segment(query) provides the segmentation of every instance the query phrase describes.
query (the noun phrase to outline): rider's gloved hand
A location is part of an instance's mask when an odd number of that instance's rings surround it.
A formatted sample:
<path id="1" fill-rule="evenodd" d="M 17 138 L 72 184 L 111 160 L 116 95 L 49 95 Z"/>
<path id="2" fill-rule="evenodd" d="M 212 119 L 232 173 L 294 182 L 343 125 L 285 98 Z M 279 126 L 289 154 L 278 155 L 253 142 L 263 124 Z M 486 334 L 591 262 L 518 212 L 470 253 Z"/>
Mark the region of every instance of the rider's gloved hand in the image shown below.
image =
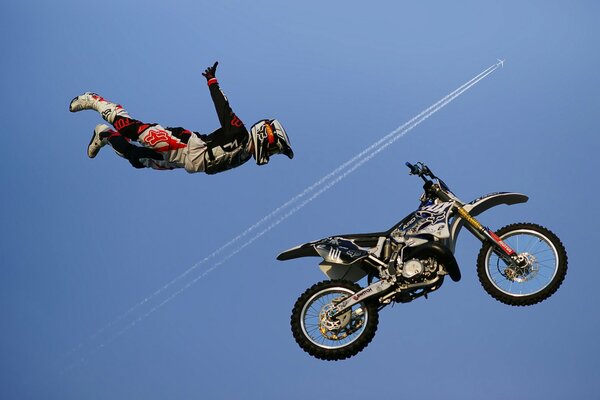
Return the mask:
<path id="1" fill-rule="evenodd" d="M 126 157 L 133 167 L 138 168 L 143 168 L 147 167 L 139 160 L 146 158 L 146 159 L 163 160 L 163 156 L 159 153 L 151 149 L 143 147 L 137 146 L 132 146 L 131 151 L 129 151 Z"/>
<path id="2" fill-rule="evenodd" d="M 215 62 L 213 66 L 211 67 L 206 68 L 206 69 L 202 75 L 209 81 L 212 79 L 216 78 L 216 71 L 218 63 L 218 62 L 219 61 Z"/>

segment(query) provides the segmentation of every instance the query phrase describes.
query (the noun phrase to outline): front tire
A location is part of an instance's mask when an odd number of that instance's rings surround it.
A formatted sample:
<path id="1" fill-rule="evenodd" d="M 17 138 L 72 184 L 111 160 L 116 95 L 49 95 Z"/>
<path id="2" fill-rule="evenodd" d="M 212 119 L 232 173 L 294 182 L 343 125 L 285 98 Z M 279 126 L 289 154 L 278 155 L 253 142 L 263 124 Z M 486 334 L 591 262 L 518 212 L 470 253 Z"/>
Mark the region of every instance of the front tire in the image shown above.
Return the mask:
<path id="1" fill-rule="evenodd" d="M 291 321 L 291 327 L 294 338 L 300 347 L 309 354 L 319 359 L 326 360 L 341 360 L 354 356 L 365 348 L 371 341 L 376 333 L 378 322 L 378 312 L 377 303 L 373 301 L 367 301 L 355 304 L 351 309 L 334 319 L 327 317 L 327 311 L 333 304 L 337 304 L 362 289 L 359 285 L 349 281 L 339 280 L 331 280 L 317 283 L 303 293 L 296 302 L 292 312 Z"/>
<path id="2" fill-rule="evenodd" d="M 505 226 L 495 233 L 525 260 L 520 266 L 513 263 L 506 263 L 494 250 L 491 243 L 485 243 L 478 254 L 477 269 L 479 279 L 486 292 L 502 303 L 515 306 L 529 306 L 540 302 L 548 298 L 557 291 L 566 276 L 567 268 L 567 255 L 564 247 L 560 240 L 553 232 L 542 226 L 530 223 L 519 223 Z"/>

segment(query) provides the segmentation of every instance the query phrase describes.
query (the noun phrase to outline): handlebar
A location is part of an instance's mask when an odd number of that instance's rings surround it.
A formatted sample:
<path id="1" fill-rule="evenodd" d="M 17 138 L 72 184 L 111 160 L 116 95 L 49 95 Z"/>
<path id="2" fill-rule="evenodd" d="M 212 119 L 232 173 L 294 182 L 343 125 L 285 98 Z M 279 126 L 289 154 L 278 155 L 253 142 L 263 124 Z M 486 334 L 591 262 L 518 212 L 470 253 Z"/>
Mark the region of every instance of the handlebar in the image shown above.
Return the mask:
<path id="1" fill-rule="evenodd" d="M 417 175 L 423 179 L 426 180 L 425 176 L 428 176 L 433 179 L 437 179 L 437 178 L 426 165 L 421 162 L 417 162 L 415 166 L 409 162 L 405 162 L 406 166 L 410 169 L 410 174 L 413 175 Z"/>
<path id="2" fill-rule="evenodd" d="M 450 192 L 449 187 L 441 179 L 434 175 L 430 169 L 422 162 L 418 162 L 414 165 L 409 162 L 404 163 L 410 170 L 410 175 L 416 175 L 422 178 L 425 182 L 427 186 L 432 184 L 433 182 L 426 177 L 428 177 L 438 182 L 440 187 L 446 191 Z"/>
<path id="3" fill-rule="evenodd" d="M 419 175 L 420 171 L 420 169 L 418 166 L 414 165 L 409 162 L 406 162 L 405 165 L 411 170 L 410 173 L 412 175 Z"/>

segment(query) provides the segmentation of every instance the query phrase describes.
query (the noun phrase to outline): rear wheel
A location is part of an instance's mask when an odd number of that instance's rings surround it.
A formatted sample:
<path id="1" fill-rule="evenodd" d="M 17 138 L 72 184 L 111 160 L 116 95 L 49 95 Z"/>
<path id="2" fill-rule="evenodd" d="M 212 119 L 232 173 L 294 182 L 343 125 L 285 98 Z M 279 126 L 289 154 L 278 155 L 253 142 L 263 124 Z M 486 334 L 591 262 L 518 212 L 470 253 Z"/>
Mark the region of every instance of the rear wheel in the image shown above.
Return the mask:
<path id="1" fill-rule="evenodd" d="M 292 311 L 291 322 L 292 333 L 296 341 L 302 349 L 314 357 L 325 360 L 341 360 L 355 355 L 364 349 L 372 340 L 377 329 L 378 321 L 378 311 L 376 302 L 368 301 L 358 303 L 342 314 L 335 317 L 330 317 L 328 312 L 335 306 L 362 289 L 359 285 L 352 282 L 341 280 L 332 280 L 318 283 L 307 290 L 298 298 Z"/>
<path id="2" fill-rule="evenodd" d="M 528 223 L 519 223 L 505 226 L 495 233 L 518 254 L 520 261 L 508 263 L 495 252 L 493 246 L 489 243 L 485 243 L 480 251 L 477 262 L 478 277 L 485 290 L 493 297 L 499 301 L 508 305 L 523 306 L 533 305 L 546 299 L 556 292 L 565 278 L 567 270 L 567 256 L 565 248 L 558 237 L 548 229 L 539 225 Z"/>

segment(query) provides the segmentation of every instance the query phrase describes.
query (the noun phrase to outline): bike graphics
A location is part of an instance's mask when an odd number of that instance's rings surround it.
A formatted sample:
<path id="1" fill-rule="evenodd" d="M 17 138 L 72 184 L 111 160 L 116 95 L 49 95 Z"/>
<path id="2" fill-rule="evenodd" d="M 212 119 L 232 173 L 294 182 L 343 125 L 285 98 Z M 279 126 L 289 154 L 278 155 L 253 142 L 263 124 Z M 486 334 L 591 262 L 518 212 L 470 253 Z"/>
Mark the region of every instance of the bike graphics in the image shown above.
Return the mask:
<path id="1" fill-rule="evenodd" d="M 424 182 L 424 193 L 418 208 L 387 231 L 365 234 L 354 234 L 334 236 L 301 245 L 281 253 L 276 259 L 283 260 L 312 256 L 323 258 L 319 266 L 329 279 L 311 286 L 297 300 L 292 311 L 291 324 L 293 336 L 301 348 L 314 357 L 325 360 L 339 360 L 354 356 L 365 348 L 374 337 L 378 324 L 378 312 L 391 303 L 407 303 L 439 289 L 447 275 L 455 282 L 461 279 L 460 269 L 454 256 L 456 239 L 464 227 L 483 243 L 477 259 L 477 270 L 479 281 L 487 293 L 502 303 L 515 306 L 529 306 L 547 299 L 559 288 L 567 273 L 567 256 L 563 245 L 557 236 L 545 227 L 531 223 L 518 223 L 509 225 L 494 231 L 482 225 L 475 217 L 493 207 L 503 204 L 511 205 L 525 202 L 529 199 L 524 194 L 503 192 L 488 194 L 468 203 L 463 202 L 423 163 L 407 164 L 411 175 L 419 176 Z M 361 287 L 357 282 L 366 277 L 367 287 Z"/>

